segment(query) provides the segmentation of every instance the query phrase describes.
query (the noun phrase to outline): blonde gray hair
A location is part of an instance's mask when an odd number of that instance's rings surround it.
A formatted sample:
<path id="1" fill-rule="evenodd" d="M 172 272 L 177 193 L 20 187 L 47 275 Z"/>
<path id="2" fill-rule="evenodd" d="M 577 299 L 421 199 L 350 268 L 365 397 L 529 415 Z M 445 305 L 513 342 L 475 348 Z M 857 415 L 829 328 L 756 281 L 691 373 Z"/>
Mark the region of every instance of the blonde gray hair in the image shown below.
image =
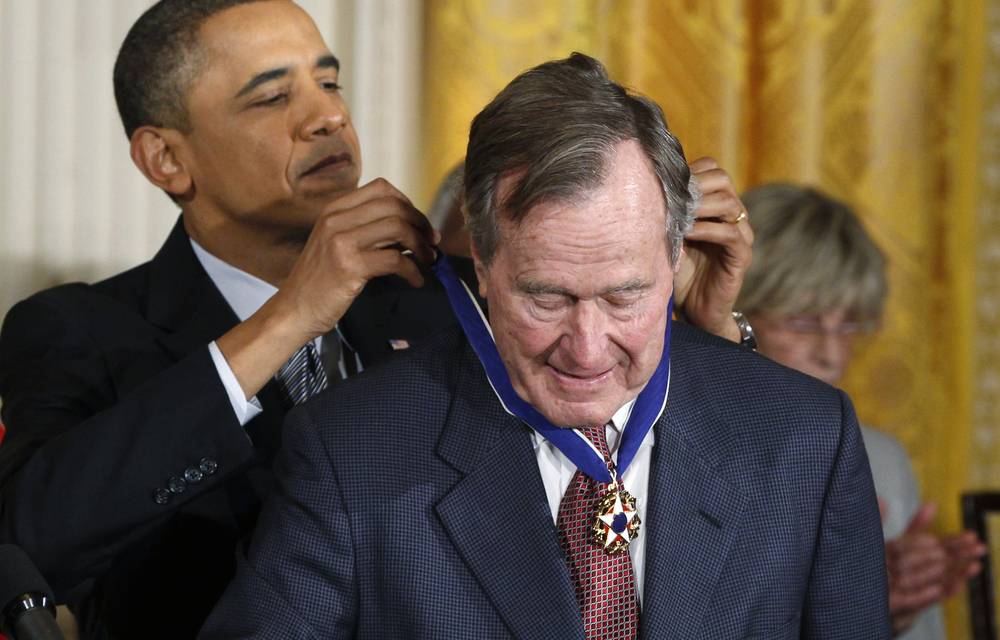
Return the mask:
<path id="1" fill-rule="evenodd" d="M 778 315 L 827 312 L 836 308 L 845 308 L 860 322 L 875 324 L 881 316 L 888 290 L 885 272 L 885 258 L 849 206 L 815 189 L 783 183 L 774 183 L 752 189 L 742 196 L 755 234 L 753 263 L 746 275 L 736 306 L 747 314 L 759 313 Z"/>

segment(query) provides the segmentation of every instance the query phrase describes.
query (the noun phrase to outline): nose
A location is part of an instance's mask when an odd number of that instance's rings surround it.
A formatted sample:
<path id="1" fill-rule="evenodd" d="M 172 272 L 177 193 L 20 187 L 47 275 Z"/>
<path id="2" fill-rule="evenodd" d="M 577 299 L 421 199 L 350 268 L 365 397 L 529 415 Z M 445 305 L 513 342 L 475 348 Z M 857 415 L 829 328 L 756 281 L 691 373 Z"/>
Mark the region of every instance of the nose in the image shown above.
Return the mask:
<path id="1" fill-rule="evenodd" d="M 318 87 L 310 94 L 308 102 L 304 107 L 304 114 L 301 121 L 299 134 L 302 139 L 307 140 L 333 135 L 345 126 L 350 120 L 346 105 L 339 94 L 331 94 Z"/>
<path id="2" fill-rule="evenodd" d="M 608 331 L 607 318 L 594 301 L 581 300 L 576 303 L 568 319 L 567 327 L 562 342 L 566 359 L 565 365 L 572 367 L 571 372 L 582 374 L 596 374 L 604 371 L 610 364 L 608 360 Z"/>
<path id="3" fill-rule="evenodd" d="M 840 335 L 834 332 L 825 332 L 817 336 L 818 343 L 815 350 L 816 359 L 825 371 L 829 373 L 831 380 L 835 378 L 839 380 L 845 369 L 851 353 L 851 336 Z"/>

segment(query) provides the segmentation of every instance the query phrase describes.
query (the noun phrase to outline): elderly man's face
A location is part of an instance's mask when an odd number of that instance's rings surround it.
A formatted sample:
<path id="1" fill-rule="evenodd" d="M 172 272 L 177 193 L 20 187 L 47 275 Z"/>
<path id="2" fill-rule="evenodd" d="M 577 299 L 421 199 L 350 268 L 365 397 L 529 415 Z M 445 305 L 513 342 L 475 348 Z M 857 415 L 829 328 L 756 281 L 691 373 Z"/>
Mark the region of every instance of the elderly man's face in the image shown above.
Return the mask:
<path id="1" fill-rule="evenodd" d="M 531 209 L 518 225 L 501 219 L 501 242 L 488 269 L 476 260 L 482 293 L 489 301 L 490 321 L 499 352 L 518 393 L 557 426 L 572 427 L 605 424 L 622 405 L 638 394 L 654 372 L 662 353 L 668 300 L 673 288 L 673 275 L 666 242 L 665 205 L 659 181 L 637 141 L 625 141 L 616 148 L 605 184 L 571 202 L 543 203 Z M 501 194 L 510 183 L 509 177 L 500 182 Z"/>
<path id="2" fill-rule="evenodd" d="M 230 219 L 247 226 L 308 231 L 323 208 L 333 197 L 356 188 L 360 173 L 360 151 L 349 113 L 339 90 L 337 64 L 309 16 L 292 2 L 266 1 L 231 7 L 205 21 L 199 36 L 207 63 L 189 91 L 188 108 L 192 127 L 181 153 L 194 181 L 195 208 L 219 219 Z"/>

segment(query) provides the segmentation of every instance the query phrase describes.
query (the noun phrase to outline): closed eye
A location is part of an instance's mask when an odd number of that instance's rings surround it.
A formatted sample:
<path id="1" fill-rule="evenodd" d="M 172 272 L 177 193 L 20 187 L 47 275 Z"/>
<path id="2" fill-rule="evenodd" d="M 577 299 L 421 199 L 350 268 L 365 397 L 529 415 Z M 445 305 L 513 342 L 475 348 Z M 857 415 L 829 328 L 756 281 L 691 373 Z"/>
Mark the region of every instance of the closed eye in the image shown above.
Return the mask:
<path id="1" fill-rule="evenodd" d="M 625 308 L 635 305 L 642 297 L 642 292 L 638 291 L 629 291 L 625 292 L 619 292 L 605 296 L 605 300 L 614 307 Z"/>
<path id="2" fill-rule="evenodd" d="M 287 100 L 288 94 L 283 92 L 281 92 L 253 102 L 251 106 L 256 107 L 264 107 L 277 105 L 282 103 Z"/>
<path id="3" fill-rule="evenodd" d="M 532 296 L 531 299 L 534 304 L 541 309 L 550 311 L 557 310 L 565 306 L 569 301 L 567 296 L 556 294 L 542 294 Z"/>

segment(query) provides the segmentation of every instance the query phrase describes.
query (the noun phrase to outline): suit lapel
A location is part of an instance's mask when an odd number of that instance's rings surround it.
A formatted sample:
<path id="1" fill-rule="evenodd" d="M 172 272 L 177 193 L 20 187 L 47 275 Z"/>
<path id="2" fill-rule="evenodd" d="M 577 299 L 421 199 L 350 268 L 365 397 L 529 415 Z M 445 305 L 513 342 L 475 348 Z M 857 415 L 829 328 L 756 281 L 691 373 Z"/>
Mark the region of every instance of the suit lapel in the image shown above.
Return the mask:
<path id="1" fill-rule="evenodd" d="M 519 421 L 505 413 L 489 387 L 478 361 L 466 344 L 461 367 L 457 367 L 455 395 L 437 452 L 464 476 L 435 508 L 454 546 L 516 638 L 540 640 L 551 637 L 556 628 L 560 638 L 583 638 L 582 623 L 570 577 L 548 506 L 528 428 Z"/>
<path id="2" fill-rule="evenodd" d="M 656 426 L 656 439 L 650 475 L 650 502 L 648 514 L 652 532 L 647 544 L 641 636 L 649 639 L 667 637 L 680 640 L 701 637 L 702 621 L 731 547 L 740 527 L 746 506 L 746 496 L 725 478 L 720 470 L 730 445 L 727 425 L 710 410 L 712 400 L 700 392 L 706 385 L 690 376 L 690 369 L 677 366 L 679 358 L 673 358 L 674 368 L 666 411 Z"/>
<path id="3" fill-rule="evenodd" d="M 146 302 L 146 316 L 150 322 L 162 329 L 165 335 L 160 341 L 176 359 L 180 359 L 219 337 L 238 323 L 238 319 L 197 260 L 180 218 L 164 245 L 150 263 L 148 294 Z"/>
<path id="4" fill-rule="evenodd" d="M 370 281 L 339 323 L 339 328 L 347 340 L 358 353 L 364 366 L 369 367 L 390 358 L 395 351 L 389 341 L 396 341 L 397 346 L 412 345 L 454 323 L 455 319 L 442 287 L 430 271 L 424 269 L 425 285 L 420 288 L 414 288 L 400 278 L 393 276 L 377 278 Z"/>
<path id="5" fill-rule="evenodd" d="M 234 327 L 239 320 L 202 267 L 194 253 L 180 218 L 167 240 L 150 264 L 148 295 L 146 303 L 146 318 L 164 331 L 159 343 L 178 361 L 205 346 Z M 288 407 L 276 382 L 270 381 L 257 395 L 265 411 L 246 425 L 247 431 L 260 451 L 266 456 L 276 451 L 280 443 L 280 424 Z"/>

